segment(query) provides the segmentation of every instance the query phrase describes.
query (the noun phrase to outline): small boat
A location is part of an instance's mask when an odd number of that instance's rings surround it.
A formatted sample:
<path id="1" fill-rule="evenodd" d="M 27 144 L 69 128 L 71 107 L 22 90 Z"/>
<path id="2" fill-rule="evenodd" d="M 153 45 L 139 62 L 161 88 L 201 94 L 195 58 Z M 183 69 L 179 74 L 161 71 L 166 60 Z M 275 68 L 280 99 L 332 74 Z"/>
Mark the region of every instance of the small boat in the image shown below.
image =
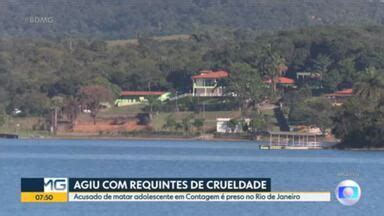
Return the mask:
<path id="1" fill-rule="evenodd" d="M 260 150 L 269 150 L 270 149 L 268 145 L 261 145 L 259 146 Z"/>
<path id="2" fill-rule="evenodd" d="M 286 146 L 275 145 L 269 146 L 271 145 L 261 145 L 259 146 L 260 150 L 281 150 L 286 148 Z"/>

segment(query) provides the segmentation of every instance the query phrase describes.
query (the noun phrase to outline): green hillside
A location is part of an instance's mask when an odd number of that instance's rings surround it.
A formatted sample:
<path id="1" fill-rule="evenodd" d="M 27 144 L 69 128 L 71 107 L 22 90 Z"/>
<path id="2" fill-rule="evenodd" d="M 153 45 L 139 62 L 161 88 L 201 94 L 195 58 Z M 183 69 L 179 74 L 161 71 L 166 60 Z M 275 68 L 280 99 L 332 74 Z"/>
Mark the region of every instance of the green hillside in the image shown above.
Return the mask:
<path id="1" fill-rule="evenodd" d="M 0 5 L 0 37 L 84 37 L 108 39 L 120 39 L 133 38 L 139 35 L 159 36 L 163 35 L 200 33 L 206 31 L 216 31 L 224 29 L 236 29 L 259 32 L 314 26 L 335 25 L 382 25 L 384 21 L 384 5 L 381 1 L 369 0 L 272 0 L 149 0 L 78 0 L 74 1 L 64 0 L 1 0 Z"/>

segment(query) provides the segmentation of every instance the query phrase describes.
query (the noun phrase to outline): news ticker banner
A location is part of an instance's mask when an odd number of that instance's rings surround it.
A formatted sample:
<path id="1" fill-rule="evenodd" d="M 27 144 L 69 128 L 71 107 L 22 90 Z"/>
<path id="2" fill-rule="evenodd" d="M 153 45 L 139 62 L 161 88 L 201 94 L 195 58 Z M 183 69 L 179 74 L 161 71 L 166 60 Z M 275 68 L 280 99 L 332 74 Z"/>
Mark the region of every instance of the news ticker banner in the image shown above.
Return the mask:
<path id="1" fill-rule="evenodd" d="M 271 179 L 267 178 L 179 178 L 21 178 L 21 202 L 40 202 L 44 203 L 53 202 L 143 202 L 147 201 L 154 202 L 204 202 L 208 201 L 219 202 L 331 202 L 331 192 L 271 192 Z"/>

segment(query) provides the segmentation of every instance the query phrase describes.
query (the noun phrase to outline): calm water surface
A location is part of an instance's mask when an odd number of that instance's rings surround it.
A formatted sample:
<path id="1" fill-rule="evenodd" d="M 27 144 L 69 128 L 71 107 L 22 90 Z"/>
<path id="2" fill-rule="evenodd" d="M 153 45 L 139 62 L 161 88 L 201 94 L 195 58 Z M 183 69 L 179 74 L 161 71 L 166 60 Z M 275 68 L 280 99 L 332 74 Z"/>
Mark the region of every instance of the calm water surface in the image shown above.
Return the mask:
<path id="1" fill-rule="evenodd" d="M 288 216 L 305 215 L 369 215 L 374 216 L 384 215 L 383 201 L 384 195 L 384 152 L 363 152 L 326 150 L 322 151 L 266 151 L 258 150 L 257 144 L 250 142 L 163 141 L 143 141 L 47 140 L 0 140 L 0 186 L 1 190 L 0 203 L 0 215 L 71 215 L 75 216 L 90 215 L 220 215 L 284 215 Z M 337 184 L 341 181 L 347 179 L 352 179 L 358 182 L 362 188 L 362 198 L 357 205 L 350 207 L 344 207 L 335 200 L 333 192 L 331 203 L 212 203 L 155 203 L 76 203 L 54 204 L 20 204 L 20 177 L 268 177 L 272 178 L 272 191 L 334 191 Z"/>

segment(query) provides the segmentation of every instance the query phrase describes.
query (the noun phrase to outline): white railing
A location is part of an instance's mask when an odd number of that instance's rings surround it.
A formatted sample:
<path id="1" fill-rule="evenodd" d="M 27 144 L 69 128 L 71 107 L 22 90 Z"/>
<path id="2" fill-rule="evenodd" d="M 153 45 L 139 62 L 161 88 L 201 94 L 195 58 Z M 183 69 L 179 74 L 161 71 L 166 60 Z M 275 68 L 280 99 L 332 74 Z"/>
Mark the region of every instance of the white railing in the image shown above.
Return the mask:
<path id="1" fill-rule="evenodd" d="M 193 94 L 191 93 L 187 93 L 179 95 L 178 95 L 169 99 L 171 101 L 177 100 L 183 98 L 191 96 L 193 96 Z"/>

